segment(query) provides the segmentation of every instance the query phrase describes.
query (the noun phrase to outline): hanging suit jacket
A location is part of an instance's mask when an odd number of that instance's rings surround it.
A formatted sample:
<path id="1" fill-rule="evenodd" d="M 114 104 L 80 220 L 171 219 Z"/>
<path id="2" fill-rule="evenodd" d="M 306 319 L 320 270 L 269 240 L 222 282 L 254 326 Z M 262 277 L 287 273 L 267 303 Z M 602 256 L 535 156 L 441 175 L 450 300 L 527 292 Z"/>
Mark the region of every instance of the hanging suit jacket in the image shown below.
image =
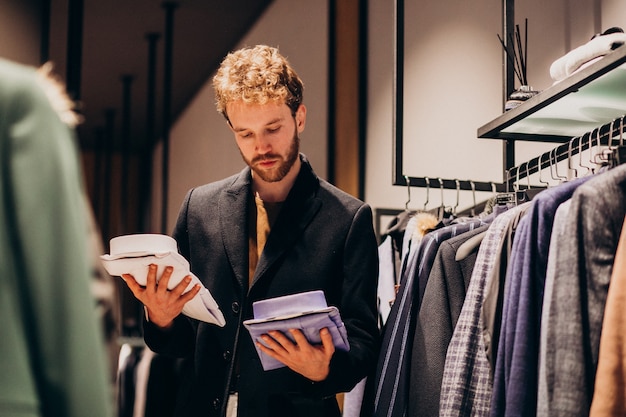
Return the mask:
<path id="1" fill-rule="evenodd" d="M 486 288 L 493 270 L 496 266 L 495 257 L 500 251 L 502 239 L 506 236 L 510 223 L 519 217 L 529 202 L 510 209 L 494 218 L 480 245 L 463 305 L 449 343 L 444 364 L 439 407 L 439 415 L 443 417 L 488 415 L 492 388 L 490 367 L 486 354 L 483 334 L 484 326 L 481 310 Z"/>
<path id="2" fill-rule="evenodd" d="M 375 366 L 379 345 L 379 331 L 377 325 L 376 294 L 378 270 L 377 246 L 370 207 L 317 177 L 305 157 L 301 156 L 303 163 L 300 173 L 277 218 L 261 256 L 250 289 L 248 282 L 248 205 L 252 203 L 250 168 L 230 178 L 191 190 L 185 198 L 174 233 L 181 252 L 190 262 L 191 270 L 211 292 L 224 314 L 227 324 L 222 328 L 179 316 L 170 330 L 162 331 L 148 323 L 144 323 L 146 342 L 155 352 L 187 358 L 176 416 L 224 416 L 228 390 L 235 388 L 239 396 L 239 417 L 314 416 L 340 416 L 335 393 L 348 391 Z M 251 338 L 242 324 L 243 320 L 252 318 L 252 303 L 257 300 L 317 289 L 324 290 L 329 305 L 338 307 L 346 327 L 350 346 L 350 352 L 336 351 L 331 361 L 329 376 L 323 382 L 314 383 L 285 367 L 267 372 L 263 371 Z"/>
<path id="3" fill-rule="evenodd" d="M 422 305 L 416 320 L 411 356 L 408 412 L 408 416 L 439 416 L 440 391 L 446 352 L 463 304 L 478 252 L 478 246 L 475 246 L 473 251 L 459 260 L 455 260 L 457 249 L 471 237 L 487 232 L 488 224 L 444 241 L 439 248 L 424 294 Z"/>
<path id="4" fill-rule="evenodd" d="M 408 254 L 406 263 L 397 297 L 393 305 L 383 333 L 383 348 L 378 359 L 374 383 L 374 417 L 387 417 L 406 414 L 410 395 L 409 389 L 411 358 L 411 347 L 416 318 L 421 306 L 421 298 L 436 255 L 441 243 L 452 237 L 463 234 L 485 224 L 479 219 L 473 219 L 467 223 L 453 224 L 430 232 L 424 235 L 417 247 L 412 246 Z"/>
<path id="5" fill-rule="evenodd" d="M 552 343 L 543 361 L 548 389 L 538 405 L 538 413 L 563 413 L 572 416 L 588 416 L 593 394 L 604 310 L 616 251 L 626 212 L 626 165 L 621 165 L 591 177 L 587 182 L 579 187 L 572 197 L 567 219 L 569 227 L 565 229 L 554 278 L 552 302 L 549 310 L 542 313 L 550 316 L 549 326 L 541 328 Z"/>
<path id="6" fill-rule="evenodd" d="M 505 292 L 502 311 L 502 319 L 494 373 L 491 409 L 491 416 L 517 415 L 532 416 L 536 414 L 537 397 L 539 344 L 541 313 L 549 247 L 555 214 L 560 204 L 569 199 L 577 188 L 588 179 L 580 178 L 540 192 L 532 201 L 529 211 L 520 221 L 513 244 L 509 268 L 507 272 Z"/>
<path id="7" fill-rule="evenodd" d="M 0 59 L 0 319 L 0 416 L 42 417 L 111 417 L 113 411 L 102 332 L 90 286 L 92 274 L 85 201 L 74 131 L 62 121 L 44 92 L 42 81 L 34 69 Z"/>

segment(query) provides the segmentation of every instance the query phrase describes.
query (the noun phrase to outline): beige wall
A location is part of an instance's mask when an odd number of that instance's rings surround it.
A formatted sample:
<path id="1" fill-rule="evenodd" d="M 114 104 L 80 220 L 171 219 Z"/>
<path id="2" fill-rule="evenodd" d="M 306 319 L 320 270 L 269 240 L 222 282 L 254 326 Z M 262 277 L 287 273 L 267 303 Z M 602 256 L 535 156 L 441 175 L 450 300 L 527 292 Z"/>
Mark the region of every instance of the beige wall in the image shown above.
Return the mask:
<path id="1" fill-rule="evenodd" d="M 327 170 L 327 85 L 328 49 L 327 45 L 328 21 L 327 2 L 303 0 L 275 0 L 237 47 L 248 46 L 263 43 L 279 47 L 282 54 L 286 56 L 305 82 L 304 101 L 308 108 L 306 129 L 302 135 L 302 150 L 309 158 L 318 175 L 325 178 Z M 213 91 L 209 79 L 174 125 L 171 134 L 171 144 L 170 175 L 168 215 L 168 231 L 172 231 L 182 199 L 189 188 L 226 177 L 239 172 L 245 165 L 238 152 L 233 137 L 224 120 L 215 110 Z M 156 162 L 153 198 L 153 219 L 160 219 L 160 164 Z M 154 161 L 160 161 L 160 149 L 156 149 Z M 153 228 L 159 230 L 158 221 Z"/>
<path id="2" fill-rule="evenodd" d="M 419 2 L 407 2 L 405 66 L 405 174 L 418 177 L 471 179 L 477 181 L 502 181 L 502 146 L 499 140 L 477 139 L 476 129 L 500 115 L 502 108 L 502 50 L 496 35 L 501 33 L 501 0 L 486 0 L 478 2 L 424 0 Z M 390 1 L 370 0 L 369 68 L 366 185 L 366 200 L 374 207 L 403 208 L 407 199 L 406 187 L 392 186 L 392 77 L 393 9 Z M 626 26 L 626 8 L 620 0 L 557 0 L 548 2 L 536 0 L 518 1 L 516 5 L 516 22 L 524 28 L 524 19 L 528 17 L 529 35 L 528 43 L 529 81 L 535 89 L 541 90 L 550 86 L 549 66 L 558 57 L 589 40 L 592 35 L 611 26 Z M 548 144 L 516 142 L 516 165 L 556 146 Z M 411 208 L 422 208 L 426 198 L 426 188 L 411 188 Z M 441 200 L 440 191 L 431 189 L 429 195 L 429 207 L 438 206 Z M 460 209 L 473 204 L 471 192 L 462 191 Z M 456 190 L 445 190 L 444 204 L 455 205 Z M 477 193 L 478 202 L 488 198 L 491 193 Z"/>
<path id="3" fill-rule="evenodd" d="M 502 182 L 502 145 L 500 141 L 476 138 L 476 129 L 501 114 L 502 105 L 502 50 L 496 35 L 501 33 L 501 0 L 473 1 L 471 7 L 461 0 L 424 0 L 417 5 L 407 1 L 407 17 L 405 109 L 405 171 L 406 175 Z M 327 3 L 302 0 L 276 0 L 239 46 L 263 43 L 277 45 L 290 59 L 306 83 L 305 100 L 309 108 L 307 129 L 303 137 L 303 151 L 308 154 L 320 176 L 326 176 L 327 128 Z M 365 200 L 374 207 L 403 208 L 407 199 L 406 187 L 392 186 L 392 113 L 393 3 L 383 0 L 369 0 L 369 29 L 367 143 L 365 186 Z M 626 11 L 621 0 L 556 0 L 548 3 L 537 0 L 518 1 L 516 9 L 516 23 L 523 25 L 525 17 L 529 22 L 529 81 L 539 91 L 550 86 L 549 67 L 553 61 L 571 49 L 584 43 L 595 33 L 611 26 L 626 26 Z M 214 109 L 212 92 L 208 82 L 174 126 L 172 133 L 171 176 L 168 223 L 172 228 L 183 196 L 190 187 L 218 179 L 239 171 L 243 164 L 224 122 Z M 517 142 L 516 147 L 516 165 L 552 148 L 553 144 Z M 411 208 L 421 208 L 426 200 L 426 188 L 411 188 Z M 154 219 L 159 219 L 160 177 L 158 162 L 155 166 Z M 440 204 L 441 192 L 432 188 L 428 194 L 429 207 Z M 473 204 L 471 193 L 462 190 L 460 209 Z M 446 205 L 455 205 L 455 190 L 445 190 L 443 199 Z M 477 193 L 478 202 L 488 198 L 491 193 Z M 158 149 L 154 161 L 161 161 Z"/>

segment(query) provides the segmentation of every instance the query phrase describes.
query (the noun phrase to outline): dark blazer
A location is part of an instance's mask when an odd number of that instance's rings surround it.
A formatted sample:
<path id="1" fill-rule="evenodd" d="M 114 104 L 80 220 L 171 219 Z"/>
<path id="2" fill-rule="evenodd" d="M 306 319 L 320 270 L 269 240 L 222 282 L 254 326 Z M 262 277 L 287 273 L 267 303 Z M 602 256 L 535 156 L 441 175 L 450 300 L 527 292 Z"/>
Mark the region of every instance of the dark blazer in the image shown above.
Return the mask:
<path id="1" fill-rule="evenodd" d="M 455 259 L 458 248 L 472 237 L 485 232 L 490 225 L 485 225 L 441 242 L 427 282 L 420 310 L 416 319 L 415 331 L 411 348 L 410 383 L 408 406 L 408 416 L 439 416 L 439 401 L 447 348 L 459 317 L 477 256 L 479 245 L 461 259 Z"/>
<path id="2" fill-rule="evenodd" d="M 226 325 L 222 328 L 179 316 L 169 331 L 163 332 L 145 322 L 145 338 L 149 347 L 159 353 L 187 358 L 176 416 L 224 416 L 229 387 L 235 387 L 239 394 L 239 416 L 316 416 L 340 416 L 334 394 L 349 390 L 375 366 L 379 347 L 379 332 L 377 327 L 376 296 L 378 268 L 377 247 L 370 207 L 317 177 L 305 157 L 301 156 L 303 163 L 298 177 L 286 200 L 269 236 L 251 286 L 248 290 L 248 208 L 252 201 L 250 168 L 246 168 L 238 175 L 191 190 L 185 198 L 174 233 L 181 252 L 190 262 L 192 271 L 210 291 L 224 313 Z M 314 383 L 287 368 L 263 371 L 252 341 L 242 322 L 252 316 L 252 303 L 258 300 L 316 289 L 324 290 L 329 305 L 338 306 L 346 327 L 351 348 L 349 352 L 336 351 L 331 361 L 330 374 L 325 381 Z"/>

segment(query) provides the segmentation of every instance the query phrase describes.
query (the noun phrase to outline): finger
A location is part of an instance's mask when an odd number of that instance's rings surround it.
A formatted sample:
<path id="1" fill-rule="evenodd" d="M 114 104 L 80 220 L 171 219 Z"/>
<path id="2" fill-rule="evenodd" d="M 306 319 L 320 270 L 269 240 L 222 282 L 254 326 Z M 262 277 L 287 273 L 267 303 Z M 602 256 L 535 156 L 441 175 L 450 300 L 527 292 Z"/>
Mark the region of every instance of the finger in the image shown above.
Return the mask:
<path id="1" fill-rule="evenodd" d="M 279 355 L 276 350 L 270 348 L 265 345 L 264 343 L 257 341 L 256 344 L 260 350 L 269 356 L 280 361 L 284 363 L 283 360 L 283 355 Z"/>
<path id="2" fill-rule="evenodd" d="M 191 276 L 187 275 L 171 290 L 172 295 L 176 297 L 177 298 L 181 296 L 185 291 L 187 287 L 191 281 Z"/>
<path id="3" fill-rule="evenodd" d="M 186 303 L 192 299 L 198 294 L 201 289 L 201 285 L 199 284 L 195 284 L 192 288 L 192 289 L 182 295 L 179 299 L 184 303 Z"/>
<path id="4" fill-rule="evenodd" d="M 305 346 L 311 343 L 309 343 L 309 342 L 303 333 L 300 329 L 290 329 L 289 331 L 290 333 L 293 337 L 295 341 L 295 344 L 299 346 Z"/>
<path id="5" fill-rule="evenodd" d="M 148 268 L 148 272 L 146 282 L 146 289 L 150 290 L 151 291 L 155 291 L 157 286 L 156 278 L 157 270 L 157 265 L 155 264 L 150 264 Z"/>
<path id="6" fill-rule="evenodd" d="M 134 277 L 133 275 L 127 274 L 122 274 L 121 276 L 124 281 L 133 294 L 137 297 L 143 289 L 137 282 Z"/>
<path id="7" fill-rule="evenodd" d="M 267 334 L 263 334 L 261 337 L 262 340 L 268 348 L 277 351 L 285 352 L 293 348 L 293 344 L 282 332 L 278 331 L 271 331 Z"/>
<path id="8" fill-rule="evenodd" d="M 278 344 L 285 349 L 290 349 L 294 347 L 295 343 L 284 334 L 283 332 L 279 331 L 272 331 L 268 332 L 269 336 L 278 343 Z"/>
<path id="9" fill-rule="evenodd" d="M 334 353 L 335 349 L 331 333 L 330 332 L 327 328 L 324 328 L 320 330 L 320 336 L 325 353 L 326 352 L 330 353 L 330 354 Z"/>
<path id="10" fill-rule="evenodd" d="M 173 272 L 173 267 L 169 266 L 166 266 L 159 280 L 159 284 L 157 287 L 157 291 L 161 292 L 163 293 L 168 291 L 169 282 Z"/>

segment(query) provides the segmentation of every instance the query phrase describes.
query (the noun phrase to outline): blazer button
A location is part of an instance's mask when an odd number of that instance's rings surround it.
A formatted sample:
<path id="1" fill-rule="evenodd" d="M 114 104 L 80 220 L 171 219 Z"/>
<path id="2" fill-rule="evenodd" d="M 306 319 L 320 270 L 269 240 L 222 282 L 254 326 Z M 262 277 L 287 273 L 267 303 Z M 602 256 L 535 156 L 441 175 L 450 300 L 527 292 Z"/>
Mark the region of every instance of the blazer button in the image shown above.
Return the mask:
<path id="1" fill-rule="evenodd" d="M 215 410 L 218 410 L 220 408 L 221 404 L 221 402 L 219 398 L 215 398 L 213 401 L 212 405 Z"/>
<path id="2" fill-rule="evenodd" d="M 239 303 L 235 301 L 231 305 L 232 312 L 235 314 L 238 314 L 240 309 L 240 307 Z"/>
<path id="3" fill-rule="evenodd" d="M 231 351 L 227 350 L 223 353 L 223 359 L 226 361 L 230 361 L 230 360 L 232 357 Z"/>

